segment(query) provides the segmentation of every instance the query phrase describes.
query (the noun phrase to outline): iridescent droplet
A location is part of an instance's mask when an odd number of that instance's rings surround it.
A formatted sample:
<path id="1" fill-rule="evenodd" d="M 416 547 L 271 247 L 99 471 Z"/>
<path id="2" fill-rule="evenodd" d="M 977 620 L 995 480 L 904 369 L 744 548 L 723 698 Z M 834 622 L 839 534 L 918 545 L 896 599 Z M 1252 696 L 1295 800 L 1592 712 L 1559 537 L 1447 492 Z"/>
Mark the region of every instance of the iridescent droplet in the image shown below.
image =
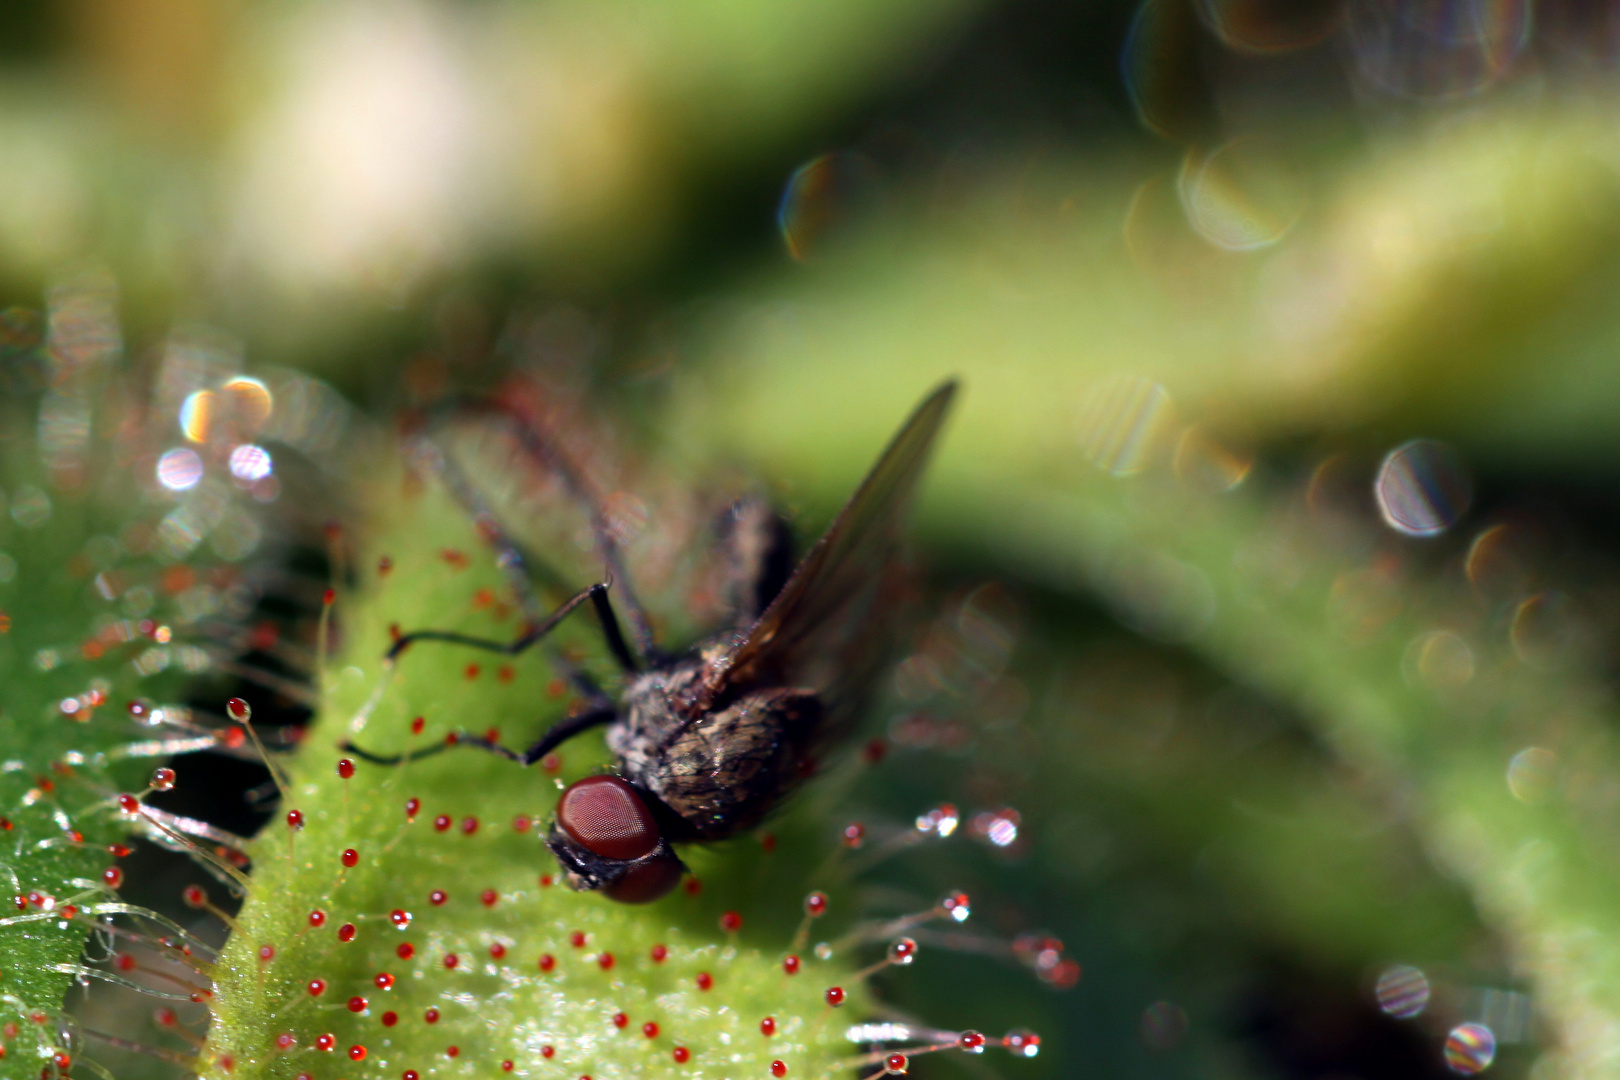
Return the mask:
<path id="1" fill-rule="evenodd" d="M 1337 0 L 1200 0 L 1199 9 L 1205 22 L 1225 46 L 1239 52 L 1259 54 L 1275 53 L 1308 47 L 1326 39 L 1340 25 L 1342 6 Z"/>
<path id="2" fill-rule="evenodd" d="M 192 450 L 183 447 L 169 450 L 160 457 L 156 471 L 159 482 L 167 489 L 173 491 L 184 491 L 195 487 L 202 478 L 204 468 L 201 458 Z"/>
<path id="3" fill-rule="evenodd" d="M 241 434 L 257 431 L 270 416 L 273 406 L 273 394 L 261 380 L 247 376 L 237 376 L 224 383 L 219 392 L 231 402 L 233 417 Z"/>
<path id="4" fill-rule="evenodd" d="M 1510 761 L 1506 775 L 1507 784 L 1514 797 L 1527 804 L 1536 804 L 1546 800 L 1554 788 L 1557 777 L 1557 756 L 1553 751 L 1542 748 L 1532 747 L 1519 751 Z"/>
<path id="5" fill-rule="evenodd" d="M 1080 442 L 1087 459 L 1100 469 L 1116 476 L 1132 475 L 1145 468 L 1158 444 L 1170 413 L 1170 397 L 1163 387 L 1145 378 L 1126 376 L 1105 382 L 1095 390 L 1080 418 Z"/>
<path id="6" fill-rule="evenodd" d="M 1533 22 L 1532 0 L 1352 0 L 1347 7 L 1348 39 L 1359 77 L 1367 84 L 1387 94 L 1417 99 L 1436 100 L 1475 94 L 1500 80 L 1514 65 L 1530 39 Z"/>
<path id="7" fill-rule="evenodd" d="M 805 262 L 814 258 L 840 225 L 857 214 L 874 199 L 878 188 L 877 169 L 871 161 L 859 154 L 843 151 L 824 154 L 809 161 L 794 172 L 785 187 L 777 212 L 778 226 L 789 253 L 796 261 Z"/>
<path id="8" fill-rule="evenodd" d="M 217 401 L 213 391 L 200 390 L 187 395 L 179 409 L 178 422 L 180 429 L 187 439 L 195 443 L 204 443 L 208 439 L 216 410 Z"/>
<path id="9" fill-rule="evenodd" d="M 1482 1072 L 1492 1064 L 1496 1050 L 1496 1038 L 1491 1029 L 1484 1024 L 1471 1022 L 1459 1025 L 1451 1030 L 1445 1042 L 1444 1055 L 1447 1066 L 1459 1074 L 1471 1076 Z"/>
<path id="10" fill-rule="evenodd" d="M 1189 5 L 1168 0 L 1143 0 L 1131 23 L 1121 54 L 1121 73 L 1128 94 L 1140 122 L 1152 132 L 1176 141 L 1194 141 L 1206 135 L 1211 119 L 1207 89 L 1202 85 L 1198 57 L 1205 36 Z"/>
<path id="11" fill-rule="evenodd" d="M 1581 637 L 1581 627 L 1572 610 L 1568 598 L 1557 592 L 1548 591 L 1539 593 L 1521 602 L 1514 611 L 1509 634 L 1514 653 L 1527 666 L 1539 671 L 1554 671 L 1566 666 L 1572 661 Z"/>
<path id="12" fill-rule="evenodd" d="M 273 469 L 272 458 L 268 451 L 258 445 L 245 443 L 233 448 L 229 458 L 229 469 L 233 476 L 240 480 L 251 482 L 260 480 L 270 475 Z"/>
<path id="13" fill-rule="evenodd" d="M 1386 1014 L 1399 1019 L 1411 1019 L 1421 1014 L 1427 1006 L 1430 998 L 1431 988 L 1426 976 L 1420 969 L 1409 965 L 1397 965 L 1387 969 L 1380 974 L 1375 985 L 1375 993 L 1380 1009 Z"/>
<path id="14" fill-rule="evenodd" d="M 1466 511 L 1471 501 L 1472 491 L 1470 479 L 1461 459 L 1449 446 L 1433 440 L 1419 439 L 1404 444 L 1388 454 L 1379 469 L 1373 489 L 1382 516 L 1390 527 L 1409 536 L 1424 537 L 1437 535 L 1453 525 Z"/>
<path id="15" fill-rule="evenodd" d="M 1242 484 L 1251 471 L 1254 463 L 1253 457 L 1232 447 L 1201 426 L 1196 424 L 1186 429 L 1178 442 L 1174 462 L 1176 476 L 1183 485 L 1193 489 L 1217 494 L 1230 491 Z"/>
<path id="16" fill-rule="evenodd" d="M 1205 156 L 1190 151 L 1184 158 L 1176 187 L 1189 225 L 1206 241 L 1228 251 L 1247 252 L 1275 245 L 1291 230 L 1305 209 L 1305 187 L 1299 174 L 1269 145 L 1252 137 L 1231 140 Z"/>
<path id="17" fill-rule="evenodd" d="M 1415 637 L 1407 648 L 1404 665 L 1408 682 L 1435 690 L 1454 690 L 1468 683 L 1475 675 L 1475 663 L 1473 651 L 1465 639 L 1450 630 L 1433 630 Z"/>
<path id="18" fill-rule="evenodd" d="M 1189 1024 L 1187 1013 L 1178 1005 L 1169 1001 L 1158 1001 L 1147 1007 L 1142 1014 L 1140 1025 L 1142 1039 L 1149 1048 L 1161 1051 L 1173 1049 L 1185 1037 Z"/>

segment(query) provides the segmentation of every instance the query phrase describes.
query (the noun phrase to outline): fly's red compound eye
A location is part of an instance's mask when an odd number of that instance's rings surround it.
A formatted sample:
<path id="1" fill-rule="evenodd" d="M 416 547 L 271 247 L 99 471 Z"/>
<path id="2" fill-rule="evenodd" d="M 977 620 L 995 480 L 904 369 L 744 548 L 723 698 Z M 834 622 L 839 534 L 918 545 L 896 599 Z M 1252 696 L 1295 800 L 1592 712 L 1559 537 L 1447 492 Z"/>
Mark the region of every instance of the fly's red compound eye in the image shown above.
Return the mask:
<path id="1" fill-rule="evenodd" d="M 556 815 L 557 825 L 578 845 L 603 858 L 629 861 L 647 855 L 657 847 L 660 837 L 659 829 L 644 801 L 631 784 L 614 776 L 593 776 L 577 781 L 566 789 L 559 802 Z"/>
<path id="2" fill-rule="evenodd" d="M 667 854 L 632 868 L 618 881 L 604 889 L 604 895 L 618 902 L 633 904 L 648 903 L 661 898 L 674 889 L 679 882 L 684 871 L 680 862 L 672 854 Z"/>

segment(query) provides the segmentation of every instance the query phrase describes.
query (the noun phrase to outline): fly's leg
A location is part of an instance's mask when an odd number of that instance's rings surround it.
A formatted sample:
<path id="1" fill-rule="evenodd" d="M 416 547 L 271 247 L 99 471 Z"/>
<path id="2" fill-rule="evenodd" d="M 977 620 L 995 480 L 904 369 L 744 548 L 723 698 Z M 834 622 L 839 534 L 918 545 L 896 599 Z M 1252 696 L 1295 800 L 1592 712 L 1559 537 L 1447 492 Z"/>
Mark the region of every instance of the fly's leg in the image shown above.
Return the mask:
<path id="1" fill-rule="evenodd" d="M 503 642 L 450 631 L 424 630 L 404 635 L 385 653 L 385 663 L 393 664 L 404 650 L 418 641 L 434 641 L 467 646 L 506 655 L 517 655 L 545 638 L 567 616 L 589 599 L 600 621 L 607 644 L 619 663 L 628 671 L 636 671 L 636 663 L 623 636 L 607 594 L 608 584 L 598 582 L 577 594 L 514 641 Z M 585 711 L 550 728 L 538 742 L 520 754 L 481 737 L 459 734 L 436 746 L 402 755 L 388 756 L 375 754 L 345 740 L 342 749 L 370 762 L 388 765 L 434 755 L 454 745 L 468 745 L 484 749 L 527 766 L 542 757 L 559 743 L 588 728 L 610 722 L 616 714 L 615 706 L 584 672 L 571 673 L 589 702 Z"/>
<path id="2" fill-rule="evenodd" d="M 598 552 L 615 580 L 620 583 L 620 594 L 630 630 L 638 651 L 642 656 L 651 658 L 658 655 L 650 621 L 634 590 L 617 543 L 613 536 L 605 513 L 588 485 L 567 459 L 546 437 L 541 422 L 522 394 L 514 392 L 483 403 L 483 407 L 507 420 L 521 450 L 537 464 L 560 479 L 572 498 L 587 512 Z"/>
<path id="3" fill-rule="evenodd" d="M 399 755 L 378 755 L 365 750 L 348 741 L 339 744 L 341 749 L 365 760 L 380 765 L 395 765 L 436 755 L 454 747 L 465 746 L 485 750 L 527 767 L 542 759 L 567 740 L 591 728 L 611 723 L 616 717 L 616 710 L 610 705 L 589 708 L 556 724 L 545 732 L 538 741 L 521 752 L 511 750 L 480 736 L 458 734 L 432 747 Z"/>
<path id="4" fill-rule="evenodd" d="M 615 659 L 626 672 L 636 672 L 639 666 L 624 637 L 608 595 L 609 583 L 596 583 L 578 593 L 537 624 L 531 623 L 526 632 L 513 642 L 503 642 L 452 631 L 424 630 L 405 634 L 392 644 L 385 656 L 385 663 L 392 664 L 405 649 L 418 641 L 435 641 L 462 645 L 505 655 L 518 655 L 543 639 L 580 605 L 589 599 L 597 615 L 606 643 Z M 601 697 L 601 691 L 580 673 L 583 685 L 593 690 L 596 697 Z"/>

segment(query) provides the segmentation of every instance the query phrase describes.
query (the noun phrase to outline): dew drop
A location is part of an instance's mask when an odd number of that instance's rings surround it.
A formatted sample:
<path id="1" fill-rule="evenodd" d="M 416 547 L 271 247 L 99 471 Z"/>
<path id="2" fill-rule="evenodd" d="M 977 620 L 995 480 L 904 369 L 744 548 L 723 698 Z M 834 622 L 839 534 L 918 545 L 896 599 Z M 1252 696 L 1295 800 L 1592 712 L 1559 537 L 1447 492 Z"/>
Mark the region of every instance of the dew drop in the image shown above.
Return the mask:
<path id="1" fill-rule="evenodd" d="M 955 922 L 964 922 L 971 916 L 971 904 L 969 896 L 964 892 L 957 891 L 949 894 L 941 900 L 940 906 Z"/>
<path id="2" fill-rule="evenodd" d="M 1027 1029 L 1015 1029 L 1003 1037 L 1003 1046 L 1017 1056 L 1034 1057 L 1039 1054 L 1040 1038 L 1036 1033 Z"/>

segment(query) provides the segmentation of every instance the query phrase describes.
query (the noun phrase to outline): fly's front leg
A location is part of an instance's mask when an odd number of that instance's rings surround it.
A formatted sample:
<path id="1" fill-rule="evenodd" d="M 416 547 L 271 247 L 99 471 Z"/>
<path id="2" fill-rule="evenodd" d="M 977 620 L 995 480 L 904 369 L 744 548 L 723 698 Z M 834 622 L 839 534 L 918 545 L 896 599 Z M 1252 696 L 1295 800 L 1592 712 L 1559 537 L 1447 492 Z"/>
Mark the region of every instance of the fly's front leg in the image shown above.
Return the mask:
<path id="1" fill-rule="evenodd" d="M 539 740 L 522 752 L 514 751 L 484 737 L 460 733 L 453 734 L 444 741 L 426 749 L 398 755 L 379 755 L 366 751 L 348 740 L 340 744 L 341 749 L 365 760 L 380 765 L 395 765 L 436 755 L 454 747 L 467 747 L 484 750 L 526 767 L 540 760 L 567 740 L 591 728 L 611 723 L 616 717 L 616 709 L 610 704 L 589 708 L 554 725 L 543 734 Z"/>

